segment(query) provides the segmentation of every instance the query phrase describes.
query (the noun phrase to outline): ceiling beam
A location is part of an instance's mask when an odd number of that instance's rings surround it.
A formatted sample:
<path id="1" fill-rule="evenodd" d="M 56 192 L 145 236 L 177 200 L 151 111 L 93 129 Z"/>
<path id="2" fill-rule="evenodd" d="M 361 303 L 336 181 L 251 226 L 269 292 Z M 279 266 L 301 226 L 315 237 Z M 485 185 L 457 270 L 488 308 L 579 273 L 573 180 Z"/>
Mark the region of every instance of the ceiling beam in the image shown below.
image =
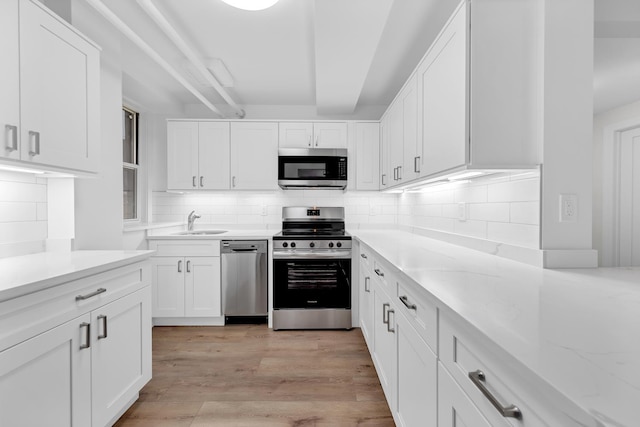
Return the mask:
<path id="1" fill-rule="evenodd" d="M 316 107 L 319 115 L 350 114 L 354 111 L 386 24 L 394 0 L 315 0 L 315 60 L 316 82 Z"/>

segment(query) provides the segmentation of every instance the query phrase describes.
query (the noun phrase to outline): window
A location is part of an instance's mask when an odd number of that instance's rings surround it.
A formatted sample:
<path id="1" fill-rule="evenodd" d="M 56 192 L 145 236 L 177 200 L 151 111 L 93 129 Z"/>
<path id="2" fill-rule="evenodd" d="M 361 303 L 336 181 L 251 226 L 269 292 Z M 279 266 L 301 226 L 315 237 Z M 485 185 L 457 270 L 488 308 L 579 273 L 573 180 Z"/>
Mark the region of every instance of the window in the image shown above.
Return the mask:
<path id="1" fill-rule="evenodd" d="M 125 220 L 138 220 L 138 169 L 139 165 L 138 160 L 138 118 L 139 114 L 123 106 L 122 114 L 123 138 L 123 216 Z"/>

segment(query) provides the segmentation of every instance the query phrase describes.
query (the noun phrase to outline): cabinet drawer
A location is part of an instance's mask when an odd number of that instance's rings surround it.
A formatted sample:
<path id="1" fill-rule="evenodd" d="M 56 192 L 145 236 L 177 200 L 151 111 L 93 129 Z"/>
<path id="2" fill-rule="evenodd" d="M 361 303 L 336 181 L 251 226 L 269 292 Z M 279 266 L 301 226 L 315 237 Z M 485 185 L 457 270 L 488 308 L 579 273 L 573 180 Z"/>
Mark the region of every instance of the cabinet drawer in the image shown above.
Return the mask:
<path id="1" fill-rule="evenodd" d="M 486 419 L 494 426 L 518 426 L 535 427 L 546 426 L 550 427 L 588 425 L 576 420 L 581 417 L 575 407 L 560 394 L 522 366 L 512 357 L 493 344 L 485 343 L 472 328 L 454 315 L 440 313 L 440 361 Z M 494 397 L 495 404 L 506 408 L 513 404 L 521 413 L 520 417 L 503 416 L 491 401 L 489 395 Z M 470 377 L 475 375 L 475 381 Z"/>
<path id="2" fill-rule="evenodd" d="M 359 260 L 362 271 L 367 273 L 371 271 L 372 257 L 372 251 L 367 247 L 361 244 L 360 243 Z"/>
<path id="3" fill-rule="evenodd" d="M 150 285 L 150 274 L 149 261 L 145 261 L 91 276 L 79 279 L 21 297 L 0 303 L 0 350 L 5 349 L 58 325 L 88 312 L 94 309 L 144 287 Z"/>
<path id="4" fill-rule="evenodd" d="M 381 286 L 382 289 L 391 296 L 396 295 L 396 291 L 395 287 L 397 284 L 395 276 L 391 267 L 389 264 L 381 260 L 380 258 L 374 257 L 372 265 L 373 267 L 372 277 L 376 279 Z"/>
<path id="5" fill-rule="evenodd" d="M 428 345 L 435 354 L 438 354 L 437 347 L 437 325 L 438 313 L 435 304 L 427 299 L 420 290 L 408 283 L 400 281 L 398 284 L 398 298 L 399 302 L 397 306 L 400 312 L 405 315 L 412 327 L 413 326 L 420 336 Z"/>
<path id="6" fill-rule="evenodd" d="M 156 250 L 155 256 L 179 256 L 183 257 L 194 256 L 220 256 L 220 240 L 155 240 L 149 242 L 149 249 Z"/>

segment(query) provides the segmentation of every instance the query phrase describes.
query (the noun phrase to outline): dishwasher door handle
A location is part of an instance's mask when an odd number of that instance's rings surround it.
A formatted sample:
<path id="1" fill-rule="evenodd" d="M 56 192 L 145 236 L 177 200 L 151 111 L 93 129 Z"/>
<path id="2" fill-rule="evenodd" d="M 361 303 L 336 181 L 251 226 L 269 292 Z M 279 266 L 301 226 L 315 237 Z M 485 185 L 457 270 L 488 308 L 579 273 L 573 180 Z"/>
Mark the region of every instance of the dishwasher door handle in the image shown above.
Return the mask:
<path id="1" fill-rule="evenodd" d="M 259 251 L 256 249 L 231 249 L 232 252 L 236 252 L 245 253 L 250 252 L 248 253 L 254 252 L 252 253 L 256 253 Z"/>

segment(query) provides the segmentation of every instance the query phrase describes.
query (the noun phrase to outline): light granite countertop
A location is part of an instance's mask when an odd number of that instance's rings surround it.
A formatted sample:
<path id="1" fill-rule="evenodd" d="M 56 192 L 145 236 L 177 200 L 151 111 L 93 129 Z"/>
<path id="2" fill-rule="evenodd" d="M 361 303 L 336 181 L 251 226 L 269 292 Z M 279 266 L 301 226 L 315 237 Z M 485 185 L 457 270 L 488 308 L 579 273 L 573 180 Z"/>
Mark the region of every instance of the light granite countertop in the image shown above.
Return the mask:
<path id="1" fill-rule="evenodd" d="M 98 273 L 147 259 L 155 251 L 137 250 L 89 250 L 85 251 L 57 252 L 45 252 L 21 256 L 0 259 L 0 302 L 52 287 L 82 277 Z"/>
<path id="2" fill-rule="evenodd" d="M 592 417 L 598 426 L 631 427 L 640 424 L 640 268 L 543 269 L 402 231 L 372 231 L 356 230 L 351 234 L 372 249 L 492 341 Z"/>

